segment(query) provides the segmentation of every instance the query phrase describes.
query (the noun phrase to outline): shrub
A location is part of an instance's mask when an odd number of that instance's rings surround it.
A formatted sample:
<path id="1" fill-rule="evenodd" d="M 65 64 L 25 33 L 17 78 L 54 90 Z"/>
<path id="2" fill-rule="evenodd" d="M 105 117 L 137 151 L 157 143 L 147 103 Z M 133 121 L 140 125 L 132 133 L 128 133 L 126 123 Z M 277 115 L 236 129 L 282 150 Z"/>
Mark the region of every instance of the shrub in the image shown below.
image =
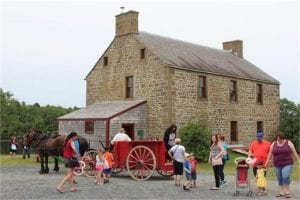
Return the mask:
<path id="1" fill-rule="evenodd" d="M 198 121 L 196 122 L 189 122 L 185 127 L 181 128 L 178 132 L 178 134 L 182 141 L 182 145 L 184 145 L 186 149 L 186 152 L 193 152 L 198 161 L 207 161 L 208 159 L 210 143 L 211 133 L 206 123 L 202 121 Z"/>

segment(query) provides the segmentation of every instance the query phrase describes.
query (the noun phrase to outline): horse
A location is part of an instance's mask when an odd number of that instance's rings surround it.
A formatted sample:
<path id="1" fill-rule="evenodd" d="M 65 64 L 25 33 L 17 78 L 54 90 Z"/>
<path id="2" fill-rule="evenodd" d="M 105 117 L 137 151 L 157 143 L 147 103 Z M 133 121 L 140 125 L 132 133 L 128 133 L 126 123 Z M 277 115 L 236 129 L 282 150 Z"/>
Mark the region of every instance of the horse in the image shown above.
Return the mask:
<path id="1" fill-rule="evenodd" d="M 60 135 L 50 136 L 50 135 L 37 132 L 30 132 L 32 133 L 28 133 L 25 137 L 26 138 L 26 142 L 30 144 L 33 148 L 35 152 L 39 154 L 41 166 L 41 170 L 38 172 L 41 174 L 47 174 L 49 173 L 48 162 L 48 157 L 53 155 L 54 159 L 54 165 L 55 163 L 53 170 L 57 172 L 59 171 L 58 160 L 59 160 L 59 156 L 63 157 L 63 153 L 64 149 L 65 141 L 67 135 Z M 85 152 L 89 149 L 89 145 L 86 139 L 78 135 L 78 139 L 80 148 L 80 155 L 83 156 Z"/>

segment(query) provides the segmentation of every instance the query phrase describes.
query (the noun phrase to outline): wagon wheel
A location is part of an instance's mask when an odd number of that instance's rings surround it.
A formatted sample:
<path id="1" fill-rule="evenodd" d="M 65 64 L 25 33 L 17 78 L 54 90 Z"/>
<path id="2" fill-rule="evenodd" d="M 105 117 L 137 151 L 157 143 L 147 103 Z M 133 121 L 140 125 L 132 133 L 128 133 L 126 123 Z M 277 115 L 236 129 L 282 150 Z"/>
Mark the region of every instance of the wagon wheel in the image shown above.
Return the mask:
<path id="1" fill-rule="evenodd" d="M 161 170 L 157 170 L 157 172 L 161 175 L 166 177 L 170 177 L 173 176 L 173 171 L 167 171 Z"/>
<path id="2" fill-rule="evenodd" d="M 83 168 L 84 172 L 84 176 L 85 175 L 89 177 L 93 177 L 96 176 L 97 173 L 95 168 L 96 164 L 96 159 L 97 151 L 95 150 L 91 150 L 87 151 L 84 155 L 82 159 L 84 161 L 86 165 L 84 169 Z"/>
<path id="3" fill-rule="evenodd" d="M 146 180 L 150 178 L 154 172 L 156 167 L 156 159 L 154 154 L 151 149 L 145 146 L 135 146 L 129 153 L 127 157 L 126 164 L 127 169 L 131 177 L 136 180 Z"/>

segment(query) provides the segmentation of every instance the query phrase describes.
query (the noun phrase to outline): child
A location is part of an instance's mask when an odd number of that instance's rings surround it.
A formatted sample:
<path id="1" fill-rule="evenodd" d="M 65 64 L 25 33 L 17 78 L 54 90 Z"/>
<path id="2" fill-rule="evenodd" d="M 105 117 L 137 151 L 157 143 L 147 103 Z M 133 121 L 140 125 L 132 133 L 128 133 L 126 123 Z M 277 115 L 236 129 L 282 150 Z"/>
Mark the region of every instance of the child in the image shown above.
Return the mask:
<path id="1" fill-rule="evenodd" d="M 187 154 L 185 154 L 185 160 L 183 165 L 186 176 L 186 181 L 183 185 L 183 190 L 186 191 L 190 191 L 189 186 L 190 188 L 191 182 L 191 171 L 190 160 L 190 156 L 187 152 Z"/>
<path id="2" fill-rule="evenodd" d="M 103 156 L 103 152 L 101 148 L 99 148 L 97 152 L 96 159 L 96 166 L 97 176 L 96 174 L 95 184 L 100 184 L 101 175 L 104 168 L 104 161 L 105 161 Z"/>
<path id="3" fill-rule="evenodd" d="M 190 162 L 191 168 L 191 186 L 192 188 L 196 188 L 197 171 L 198 166 L 197 165 L 197 159 L 196 161 L 194 153 L 192 153 L 190 154 L 191 158 Z"/>
<path id="4" fill-rule="evenodd" d="M 266 194 L 266 191 L 265 191 L 267 184 L 265 176 L 264 176 L 266 169 L 263 168 L 263 164 L 260 160 L 257 164 L 257 169 L 258 167 L 257 171 L 256 180 L 256 184 L 258 191 L 258 195 Z"/>
<path id="5" fill-rule="evenodd" d="M 107 166 L 105 166 L 103 171 L 104 183 L 109 183 L 110 175 L 112 171 L 112 167 L 113 157 L 112 153 L 109 152 L 109 148 L 107 147 L 105 147 L 105 153 L 103 155 L 104 158 L 107 162 Z"/>

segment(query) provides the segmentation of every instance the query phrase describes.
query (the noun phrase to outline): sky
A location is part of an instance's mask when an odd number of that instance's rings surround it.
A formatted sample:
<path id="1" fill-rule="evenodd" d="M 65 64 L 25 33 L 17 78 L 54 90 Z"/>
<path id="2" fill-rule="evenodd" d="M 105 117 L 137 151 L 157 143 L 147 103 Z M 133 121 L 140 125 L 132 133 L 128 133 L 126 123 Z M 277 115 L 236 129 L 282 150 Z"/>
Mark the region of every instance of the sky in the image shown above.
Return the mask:
<path id="1" fill-rule="evenodd" d="M 86 87 L 85 78 L 113 39 L 115 34 L 115 16 L 121 13 L 120 7 L 125 6 L 125 11 L 134 10 L 139 12 L 139 30 L 210 47 L 222 49 L 222 42 L 239 39 L 243 41 L 244 58 L 264 71 L 280 82 L 280 97 L 288 99 L 296 103 L 300 103 L 299 28 L 299 11 L 300 5 L 297 1 L 281 0 L 239 1 L 217 0 L 117 0 L 79 0 L 25 1 L 1 0 L 1 41 L 0 58 L 1 62 L 0 75 L 0 86 L 5 92 L 10 91 L 18 101 L 30 104 L 50 105 L 68 107 L 84 107 L 86 103 Z"/>

